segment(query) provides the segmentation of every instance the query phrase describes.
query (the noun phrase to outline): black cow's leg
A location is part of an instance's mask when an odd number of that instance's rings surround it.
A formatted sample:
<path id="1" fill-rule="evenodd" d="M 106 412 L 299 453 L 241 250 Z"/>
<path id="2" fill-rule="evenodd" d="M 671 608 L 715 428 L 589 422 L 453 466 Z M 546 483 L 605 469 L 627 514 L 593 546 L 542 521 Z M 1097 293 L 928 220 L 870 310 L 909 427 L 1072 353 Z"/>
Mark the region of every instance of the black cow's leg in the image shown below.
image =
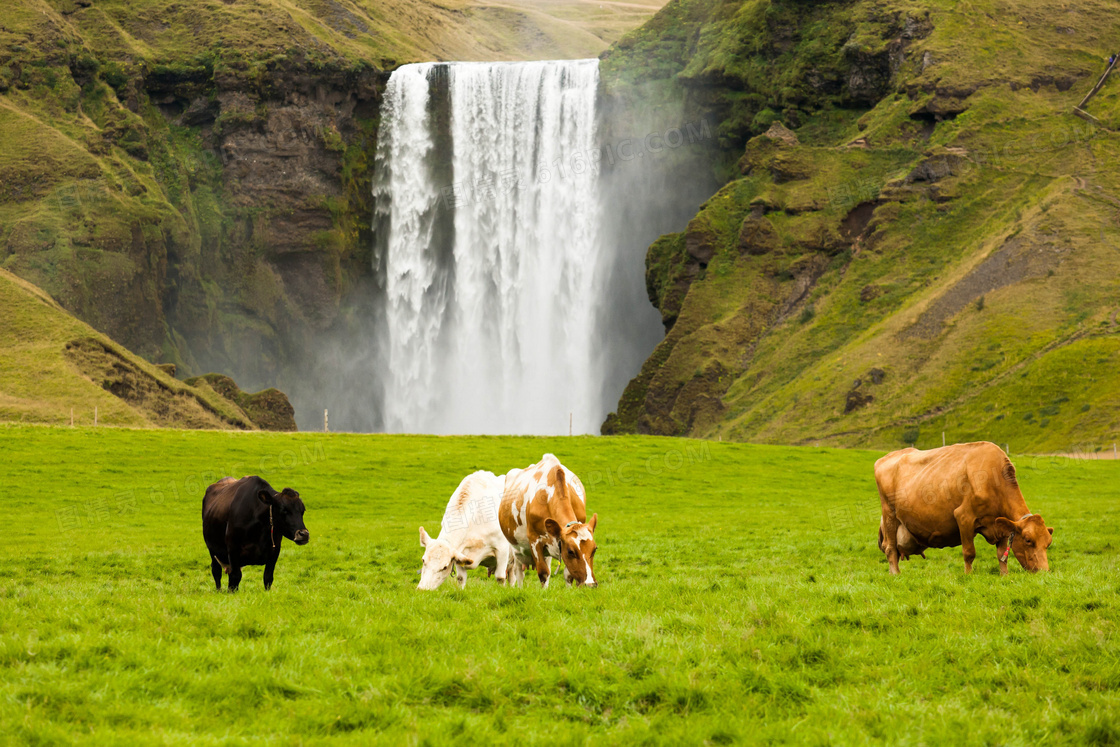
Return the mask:
<path id="1" fill-rule="evenodd" d="M 220 591 L 221 587 L 221 580 L 223 568 L 217 558 L 212 555 L 210 556 L 211 563 L 211 571 L 216 585 L 216 589 Z"/>
<path id="2" fill-rule="evenodd" d="M 228 584 L 229 591 L 233 592 L 237 591 L 242 578 L 240 558 L 238 554 L 233 551 L 229 552 L 228 568 L 227 572 L 229 577 Z"/>
<path id="3" fill-rule="evenodd" d="M 266 564 L 263 577 L 264 586 L 265 590 L 269 590 L 273 582 L 275 565 L 276 565 L 276 560 L 274 559 Z"/>

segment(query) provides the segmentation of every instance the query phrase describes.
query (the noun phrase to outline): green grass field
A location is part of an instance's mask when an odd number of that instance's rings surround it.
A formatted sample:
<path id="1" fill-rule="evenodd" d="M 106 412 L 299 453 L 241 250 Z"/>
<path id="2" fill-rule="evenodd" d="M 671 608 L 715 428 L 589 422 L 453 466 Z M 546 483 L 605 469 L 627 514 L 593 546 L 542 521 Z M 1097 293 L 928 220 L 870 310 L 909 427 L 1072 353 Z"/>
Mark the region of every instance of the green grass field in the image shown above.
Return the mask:
<path id="1" fill-rule="evenodd" d="M 9 517 L 0 553 L 0 743 L 310 744 L 336 739 L 353 743 L 731 743 L 735 742 L 960 744 L 1115 743 L 1120 739 L 1120 667 L 1117 642 L 1120 463 L 1017 458 L 1028 505 L 1056 527 L 1050 574 L 998 576 L 994 549 L 983 544 L 975 574 L 966 578 L 958 550 L 932 551 L 891 578 L 876 544 L 878 514 L 871 469 L 874 452 L 744 445 L 651 438 L 459 438 L 0 427 L 0 471 Z M 437 528 L 447 498 L 464 474 L 479 467 L 502 471 L 534 461 L 550 450 L 581 475 L 599 520 L 598 589 L 504 588 L 474 575 L 463 592 L 448 584 L 433 594 L 415 591 L 421 554 L 416 527 Z M 302 492 L 312 541 L 303 549 L 286 542 L 271 593 L 262 590 L 260 569 L 248 569 L 239 594 L 214 592 L 199 522 L 204 485 L 225 474 L 254 474 Z"/>

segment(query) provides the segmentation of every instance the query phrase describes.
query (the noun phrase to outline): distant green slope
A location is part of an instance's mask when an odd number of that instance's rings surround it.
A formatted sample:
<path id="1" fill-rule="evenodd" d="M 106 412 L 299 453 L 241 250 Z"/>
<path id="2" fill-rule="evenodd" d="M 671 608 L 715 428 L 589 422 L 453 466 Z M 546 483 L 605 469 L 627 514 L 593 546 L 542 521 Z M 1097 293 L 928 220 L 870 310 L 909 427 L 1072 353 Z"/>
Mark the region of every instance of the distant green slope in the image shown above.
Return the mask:
<path id="1" fill-rule="evenodd" d="M 258 428 L 250 414 L 205 382 L 192 386 L 177 380 L 173 375 L 149 363 L 68 314 L 43 291 L 0 268 L 0 421 L 55 424 L 93 425 L 95 417 L 99 425 L 139 427 L 158 426 L 168 427 L 252 430 Z M 270 427 L 284 429 L 282 421 L 260 414 L 256 415 Z M 252 410 L 253 398 L 248 396 L 244 404 Z M 268 398 L 283 394 L 263 393 Z"/>
<path id="2" fill-rule="evenodd" d="M 1099 448 L 1120 438 L 1120 173 L 1120 75 L 1087 108 L 1104 123 L 1097 127 L 1072 116 L 1072 108 L 1095 83 L 1120 43 L 1120 18 L 1110 2 L 1061 3 L 1048 0 L 803 3 L 775 0 L 673 2 L 644 28 L 623 39 L 605 62 L 605 78 L 619 91 L 655 82 L 716 119 L 727 154 L 738 160 L 729 183 L 708 201 L 682 234 L 663 237 L 648 252 L 647 285 L 668 326 L 667 336 L 626 391 L 604 431 L 694 435 L 771 442 L 890 446 L 916 442 L 921 446 L 983 438 L 1010 444 L 1013 450 Z"/>

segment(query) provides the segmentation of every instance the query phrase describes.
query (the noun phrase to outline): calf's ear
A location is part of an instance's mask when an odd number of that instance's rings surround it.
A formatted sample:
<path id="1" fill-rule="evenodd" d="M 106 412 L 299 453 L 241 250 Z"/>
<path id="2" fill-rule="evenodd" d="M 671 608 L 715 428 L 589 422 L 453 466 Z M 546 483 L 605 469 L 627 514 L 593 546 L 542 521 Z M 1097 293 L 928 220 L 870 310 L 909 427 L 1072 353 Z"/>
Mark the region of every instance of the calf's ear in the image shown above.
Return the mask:
<path id="1" fill-rule="evenodd" d="M 594 534 L 597 524 L 597 513 L 595 513 L 587 523 L 590 533 Z"/>
<path id="2" fill-rule="evenodd" d="M 274 505 L 274 497 L 269 491 L 265 490 L 260 490 L 257 496 L 259 500 L 263 503 L 267 505 Z"/>
<path id="3" fill-rule="evenodd" d="M 430 539 L 431 539 L 423 527 L 419 527 L 420 545 L 426 547 Z"/>
<path id="4" fill-rule="evenodd" d="M 1048 527 L 1047 530 L 1051 536 L 1053 536 L 1054 530 L 1054 528 L 1050 527 Z"/>
<path id="5" fill-rule="evenodd" d="M 545 522 L 545 529 L 547 533 L 555 539 L 559 541 L 561 534 L 561 528 L 557 521 L 549 517 Z"/>

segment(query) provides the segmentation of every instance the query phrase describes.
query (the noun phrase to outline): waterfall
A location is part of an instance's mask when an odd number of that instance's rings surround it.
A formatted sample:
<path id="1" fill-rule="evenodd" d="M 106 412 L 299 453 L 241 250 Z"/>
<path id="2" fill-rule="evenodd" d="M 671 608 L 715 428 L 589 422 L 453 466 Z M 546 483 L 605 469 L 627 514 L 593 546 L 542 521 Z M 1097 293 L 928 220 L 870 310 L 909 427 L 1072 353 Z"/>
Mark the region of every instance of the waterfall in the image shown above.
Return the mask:
<path id="1" fill-rule="evenodd" d="M 568 433 L 570 413 L 575 433 L 596 433 L 606 412 L 602 377 L 610 341 L 602 339 L 600 318 L 610 286 L 602 278 L 609 259 L 602 244 L 596 123 L 598 60 L 512 63 L 407 64 L 392 73 L 383 100 L 375 166 L 374 264 L 383 306 L 379 342 L 385 430 L 393 432 L 551 434 Z"/>

